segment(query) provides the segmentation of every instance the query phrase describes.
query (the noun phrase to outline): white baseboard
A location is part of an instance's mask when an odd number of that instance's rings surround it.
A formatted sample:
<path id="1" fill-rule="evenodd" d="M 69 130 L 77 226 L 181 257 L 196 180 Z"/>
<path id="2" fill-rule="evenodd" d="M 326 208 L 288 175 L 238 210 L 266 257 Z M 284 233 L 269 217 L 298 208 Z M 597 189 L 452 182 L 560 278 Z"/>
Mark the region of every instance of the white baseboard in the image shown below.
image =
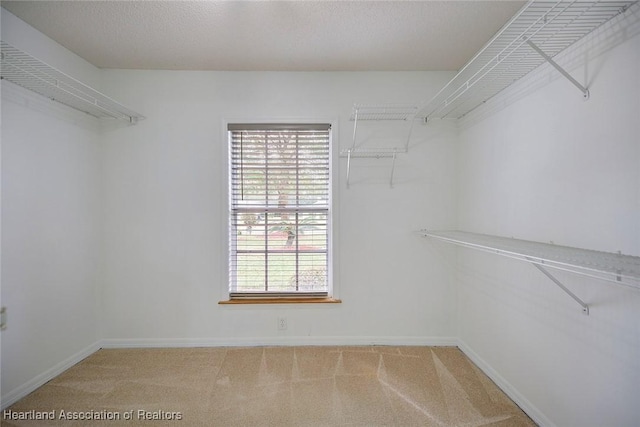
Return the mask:
<path id="1" fill-rule="evenodd" d="M 49 381 L 95 352 L 100 349 L 100 342 L 96 342 L 71 356 L 18 387 L 3 395 L 0 400 L 1 404 L 0 406 L 2 411 Z"/>
<path id="2" fill-rule="evenodd" d="M 263 346 L 319 346 L 323 345 L 342 346 L 367 345 L 424 346 L 457 346 L 458 340 L 452 337 L 385 337 L 333 336 L 325 337 L 321 336 L 311 337 L 307 336 L 295 337 L 281 337 L 276 336 L 272 337 L 239 337 L 217 338 L 196 338 L 184 339 L 180 338 L 138 339 L 105 339 L 101 341 L 101 348 L 140 348 L 163 347 L 240 347 Z"/>
<path id="3" fill-rule="evenodd" d="M 556 427 L 556 425 L 550 420 L 534 405 L 526 398 L 491 366 L 485 361 L 466 344 L 462 341 L 458 340 L 457 347 L 473 362 L 513 401 L 536 423 L 542 427 Z"/>

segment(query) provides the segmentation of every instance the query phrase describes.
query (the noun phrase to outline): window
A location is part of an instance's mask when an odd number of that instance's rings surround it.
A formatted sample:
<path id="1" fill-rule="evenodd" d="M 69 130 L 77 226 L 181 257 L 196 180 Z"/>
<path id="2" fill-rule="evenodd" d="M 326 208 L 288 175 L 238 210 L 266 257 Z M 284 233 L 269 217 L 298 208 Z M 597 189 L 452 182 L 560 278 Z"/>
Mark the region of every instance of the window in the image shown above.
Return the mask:
<path id="1" fill-rule="evenodd" d="M 231 299 L 287 297 L 327 297 L 329 289 L 330 189 L 330 124 L 229 124 L 230 162 L 229 291 Z"/>

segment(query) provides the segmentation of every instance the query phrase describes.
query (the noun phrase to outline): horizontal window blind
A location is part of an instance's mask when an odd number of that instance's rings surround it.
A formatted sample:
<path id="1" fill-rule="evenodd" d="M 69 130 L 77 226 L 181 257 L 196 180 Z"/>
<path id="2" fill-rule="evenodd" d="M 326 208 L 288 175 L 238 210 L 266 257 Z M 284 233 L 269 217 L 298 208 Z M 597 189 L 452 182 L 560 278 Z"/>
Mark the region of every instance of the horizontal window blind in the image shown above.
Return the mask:
<path id="1" fill-rule="evenodd" d="M 265 297 L 328 296 L 329 183 L 330 179 L 329 156 L 330 125 L 300 124 L 235 124 L 229 125 L 230 159 L 230 298 Z"/>

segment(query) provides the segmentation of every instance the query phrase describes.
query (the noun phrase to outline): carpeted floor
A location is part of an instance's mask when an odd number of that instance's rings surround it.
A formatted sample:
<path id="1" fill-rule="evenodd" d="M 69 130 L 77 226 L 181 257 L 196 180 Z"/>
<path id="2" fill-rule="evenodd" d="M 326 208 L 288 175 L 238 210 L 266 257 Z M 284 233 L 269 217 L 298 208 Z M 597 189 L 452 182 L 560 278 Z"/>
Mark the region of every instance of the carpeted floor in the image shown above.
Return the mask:
<path id="1" fill-rule="evenodd" d="M 100 350 L 3 411 L 2 426 L 50 426 L 67 425 L 90 426 L 142 425 L 229 426 L 535 426 L 533 422 L 456 347 L 408 347 L 364 346 L 360 347 L 263 347 L 241 348 L 119 349 Z"/>

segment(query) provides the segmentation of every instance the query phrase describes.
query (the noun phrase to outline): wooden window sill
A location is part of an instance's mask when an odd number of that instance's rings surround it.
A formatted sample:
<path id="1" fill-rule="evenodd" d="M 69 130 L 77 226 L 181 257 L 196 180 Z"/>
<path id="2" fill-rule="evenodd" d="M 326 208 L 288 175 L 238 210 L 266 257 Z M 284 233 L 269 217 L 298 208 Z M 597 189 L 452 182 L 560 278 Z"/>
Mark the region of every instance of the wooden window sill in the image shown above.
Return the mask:
<path id="1" fill-rule="evenodd" d="M 326 298 L 266 298 L 244 299 L 234 299 L 222 301 L 219 301 L 218 304 L 226 305 L 243 304 L 306 304 L 329 303 L 341 303 L 342 300 L 328 297 Z"/>

